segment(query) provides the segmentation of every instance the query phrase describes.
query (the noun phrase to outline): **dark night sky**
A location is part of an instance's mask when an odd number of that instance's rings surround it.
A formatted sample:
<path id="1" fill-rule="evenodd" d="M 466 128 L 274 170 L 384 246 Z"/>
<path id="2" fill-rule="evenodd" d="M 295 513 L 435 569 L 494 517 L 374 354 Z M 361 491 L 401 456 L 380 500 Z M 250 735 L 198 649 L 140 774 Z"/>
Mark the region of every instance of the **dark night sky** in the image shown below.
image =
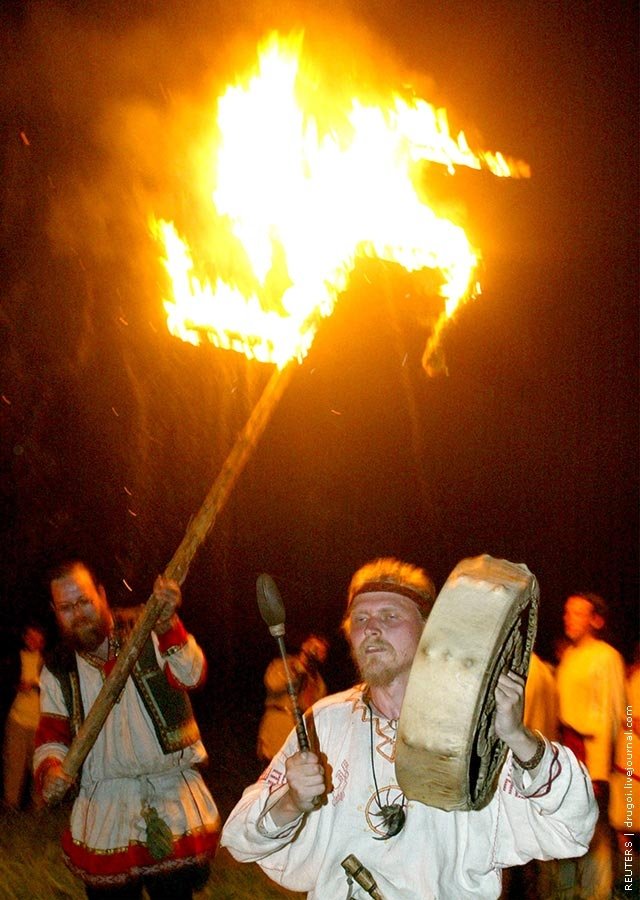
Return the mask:
<path id="1" fill-rule="evenodd" d="M 384 264 L 363 264 L 295 377 L 185 583 L 185 616 L 224 682 L 261 693 L 261 669 L 275 649 L 255 609 L 256 574 L 270 571 L 285 597 L 292 645 L 310 628 L 327 632 L 334 643 L 333 687 L 342 687 L 344 652 L 337 631 L 349 576 L 364 561 L 385 553 L 425 565 L 440 586 L 459 559 L 484 552 L 527 564 L 541 583 L 540 653 L 548 657 L 566 593 L 575 587 L 601 591 L 613 609 L 611 638 L 628 655 L 637 631 L 638 569 L 638 90 L 637 20 L 634 3 L 367 3 L 315 5 L 313 15 L 291 2 L 275 17 L 257 7 L 236 7 L 233 18 L 215 5 L 94 2 L 5 4 L 3 29 L 0 331 L 3 349 L 0 379 L 2 552 L 0 599 L 6 629 L 44 607 L 37 576 L 44 562 L 66 548 L 90 553 L 103 570 L 113 599 L 143 601 L 182 538 L 270 372 L 231 354 L 192 348 L 166 335 L 145 222 L 145 197 L 179 210 L 185 202 L 182 166 L 199 122 L 206 85 L 228 81 L 241 48 L 271 28 L 303 23 L 314 46 L 358 47 L 373 67 L 411 76 L 434 91 L 424 99 L 447 106 L 454 125 L 532 166 L 532 181 L 501 180 L 469 171 L 448 180 L 434 172 L 433 190 L 460 206 L 471 241 L 484 253 L 483 295 L 463 309 L 443 341 L 450 375 L 428 380 L 419 364 L 426 336 L 401 298 L 418 290 L 416 284 Z M 168 109 L 176 96 L 191 98 L 175 123 Z"/>

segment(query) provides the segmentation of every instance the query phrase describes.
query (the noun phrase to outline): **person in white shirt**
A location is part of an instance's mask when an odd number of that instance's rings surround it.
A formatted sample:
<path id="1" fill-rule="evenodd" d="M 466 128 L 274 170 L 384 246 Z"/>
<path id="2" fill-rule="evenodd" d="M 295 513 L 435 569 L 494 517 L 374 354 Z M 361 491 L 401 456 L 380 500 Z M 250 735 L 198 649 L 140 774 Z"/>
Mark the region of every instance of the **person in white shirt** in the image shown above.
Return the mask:
<path id="1" fill-rule="evenodd" d="M 587 773 L 571 752 L 526 729 L 522 724 L 524 679 L 511 672 L 501 674 L 496 688 L 495 733 L 511 748 L 492 799 L 482 810 L 446 812 L 405 798 L 395 776 L 396 730 L 414 656 L 436 592 L 425 570 L 387 557 L 363 566 L 351 579 L 344 629 L 363 683 L 316 703 L 308 716 L 313 751 L 299 752 L 294 731 L 258 781 L 247 789 L 224 825 L 221 843 L 238 861 L 257 862 L 269 877 L 290 890 L 306 892 L 309 900 L 334 898 L 376 896 L 388 900 L 489 900 L 500 895 L 502 869 L 536 858 L 573 857 L 586 851 L 598 813 Z M 349 883 L 342 863 L 353 855 L 375 884 Z"/>
<path id="2" fill-rule="evenodd" d="M 560 737 L 585 763 L 592 781 L 600 812 L 598 824 L 588 854 L 574 864 L 571 876 L 575 890 L 591 900 L 608 900 L 612 891 L 614 835 L 608 821 L 609 787 L 613 764 L 613 753 L 626 705 L 624 662 L 619 652 L 599 637 L 606 623 L 606 604 L 602 597 L 592 593 L 573 593 L 564 604 L 564 631 L 570 642 L 563 654 L 556 673 L 559 701 Z M 568 881 L 571 864 L 565 863 L 562 883 Z"/>
<path id="3" fill-rule="evenodd" d="M 117 700 L 81 767 L 68 827 L 61 836 L 65 863 L 82 880 L 89 900 L 142 900 L 144 890 L 151 899 L 189 900 L 205 881 L 217 846 L 220 823 L 219 812 L 199 769 L 208 760 L 187 693 L 203 683 L 207 671 L 204 654 L 177 614 L 183 598 L 178 583 L 160 575 L 153 584 L 159 612 L 157 620 Z M 49 573 L 51 603 L 61 639 L 42 670 L 40 714 L 34 758 L 34 777 L 45 802 L 51 805 L 63 797 L 70 783 L 62 765 L 85 716 L 97 698 L 124 645 L 126 625 L 109 604 L 104 586 L 84 560 L 65 560 Z"/>

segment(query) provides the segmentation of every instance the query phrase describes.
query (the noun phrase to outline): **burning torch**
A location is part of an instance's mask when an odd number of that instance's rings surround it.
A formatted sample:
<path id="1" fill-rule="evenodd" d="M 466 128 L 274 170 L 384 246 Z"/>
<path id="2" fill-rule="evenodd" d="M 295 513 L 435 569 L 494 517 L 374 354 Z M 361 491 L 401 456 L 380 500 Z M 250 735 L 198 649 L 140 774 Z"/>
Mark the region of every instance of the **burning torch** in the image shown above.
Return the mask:
<path id="1" fill-rule="evenodd" d="M 213 525 L 269 421 L 275 407 L 294 371 L 294 365 L 290 365 L 273 373 L 244 428 L 239 434 L 225 462 L 197 514 L 190 520 L 182 541 L 163 574 L 183 584 L 191 562 Z M 108 715 L 118 698 L 158 618 L 160 601 L 152 594 L 119 655 L 114 666 L 76 735 L 63 762 L 63 770 L 71 784 L 92 747 Z"/>
<path id="2" fill-rule="evenodd" d="M 219 181 L 215 194 L 217 228 L 224 222 L 233 223 L 233 232 L 210 243 L 227 248 L 229 238 L 249 241 L 244 250 L 251 263 L 250 282 L 260 284 L 262 296 L 244 296 L 236 286 L 247 281 L 247 271 L 233 272 L 230 282 L 202 283 L 195 274 L 191 250 L 170 222 L 154 219 L 153 231 L 163 246 L 163 262 L 171 282 L 171 295 L 165 302 L 171 332 L 196 344 L 207 333 L 215 346 L 238 350 L 240 343 L 246 355 L 281 366 L 272 376 L 198 512 L 163 575 L 183 583 L 191 561 L 225 503 L 293 372 L 293 360 L 303 358 L 311 345 L 319 321 L 330 314 L 358 257 L 372 255 L 401 265 L 409 271 L 437 268 L 444 276 L 441 295 L 445 303 L 424 356 L 428 372 L 444 368 L 436 354 L 440 333 L 460 302 L 473 294 L 473 276 L 479 260 L 462 229 L 435 213 L 412 187 L 412 173 L 416 160 L 490 170 L 496 176 L 529 177 L 528 164 L 485 151 L 472 153 L 462 132 L 455 139 L 449 132 L 446 113 L 424 102 L 389 101 L 385 115 L 359 101 L 349 113 L 351 140 L 320 136 L 311 112 L 298 116 L 298 95 L 317 99 L 320 79 L 315 76 L 308 83 L 303 69 L 298 70 L 298 45 L 272 36 L 260 50 L 265 59 L 277 59 L 277 70 L 286 74 L 270 83 L 271 63 L 249 78 L 240 90 L 233 86 L 219 98 L 219 123 L 222 139 L 215 153 Z M 152 595 L 64 759 L 63 770 L 70 780 L 76 776 L 112 708 L 157 620 L 159 601 Z M 284 655 L 284 609 L 273 581 L 262 575 L 258 586 L 262 614 Z M 291 110 L 290 126 L 274 129 L 247 143 L 248 130 L 265 119 L 265 97 L 275 110 Z M 309 747 L 303 719 L 291 696 L 301 750 Z M 285 250 L 263 271 L 264 248 L 275 245 Z M 277 306 L 286 316 L 262 302 L 275 284 L 281 290 Z M 247 144 L 261 146 L 254 165 L 245 165 Z M 248 198 L 263 197 L 267 184 L 268 216 L 263 204 L 247 205 Z M 283 166 L 295 147 L 306 148 L 299 160 Z M 372 185 L 384 188 L 372 203 Z M 336 208 L 341 210 L 340 228 L 336 229 Z M 371 137 L 371 122 L 378 130 Z"/>

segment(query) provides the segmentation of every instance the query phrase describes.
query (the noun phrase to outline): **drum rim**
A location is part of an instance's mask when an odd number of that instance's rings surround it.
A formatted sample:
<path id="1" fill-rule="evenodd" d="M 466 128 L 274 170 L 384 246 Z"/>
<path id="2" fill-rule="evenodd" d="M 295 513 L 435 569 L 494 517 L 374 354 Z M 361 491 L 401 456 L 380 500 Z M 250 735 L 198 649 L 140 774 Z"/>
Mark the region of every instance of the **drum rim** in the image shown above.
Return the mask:
<path id="1" fill-rule="evenodd" d="M 497 631 L 485 636 L 492 638 L 479 659 L 485 670 L 475 688 L 475 702 L 464 705 L 456 734 L 446 731 L 453 721 L 445 721 L 443 749 L 433 746 L 411 746 L 408 739 L 406 715 L 415 717 L 408 723 L 414 732 L 429 726 L 429 715 L 445 719 L 446 704 L 436 705 L 434 714 L 430 705 L 423 719 L 424 697 L 408 690 L 409 710 L 406 695 L 399 722 L 396 773 L 399 783 L 409 798 L 446 810 L 477 810 L 486 805 L 493 795 L 508 749 L 498 738 L 491 738 L 495 708 L 488 723 L 482 710 L 493 705 L 493 691 L 499 673 L 508 666 L 524 676 L 528 669 L 537 629 L 539 588 L 536 578 L 525 565 L 485 556 L 462 560 L 449 576 L 438 598 L 445 593 L 445 588 L 458 588 L 458 579 L 466 576 L 488 585 L 488 593 L 505 589 L 504 582 L 508 576 L 512 594 L 502 620 L 499 619 L 499 607 L 493 607 Z M 452 657 L 457 682 L 461 666 L 466 663 L 462 650 L 453 652 L 450 618 L 441 611 L 437 599 L 431 617 L 425 624 L 418 651 L 429 657 L 429 644 L 424 642 L 431 622 L 434 649 L 446 637 L 443 658 Z M 452 735 L 464 744 L 462 751 L 447 755 L 446 742 Z M 415 777 L 415 761 L 433 767 L 428 777 Z M 490 761 L 484 764 L 477 750 L 479 740 L 484 742 Z M 454 593 L 457 604 L 464 605 L 465 599 Z M 457 699 L 463 695 L 458 687 Z M 416 664 L 424 666 L 424 658 Z M 519 643 L 514 636 L 520 633 Z M 442 682 L 437 689 L 445 689 Z"/>

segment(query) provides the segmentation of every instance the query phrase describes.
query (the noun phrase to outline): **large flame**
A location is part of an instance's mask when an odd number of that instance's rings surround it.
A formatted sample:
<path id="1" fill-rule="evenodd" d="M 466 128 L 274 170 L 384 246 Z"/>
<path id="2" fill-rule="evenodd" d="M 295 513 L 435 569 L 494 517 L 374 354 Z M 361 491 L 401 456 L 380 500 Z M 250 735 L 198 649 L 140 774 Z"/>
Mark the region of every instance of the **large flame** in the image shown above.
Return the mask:
<path id="1" fill-rule="evenodd" d="M 192 344 L 204 340 L 281 367 L 294 358 L 301 360 L 309 350 L 321 318 L 330 315 L 359 256 L 367 256 L 395 262 L 411 272 L 427 268 L 441 272 L 443 311 L 434 333 L 464 299 L 474 293 L 479 253 L 470 244 L 462 228 L 437 213 L 421 197 L 417 186 L 421 164 L 429 160 L 453 170 L 455 166 L 484 168 L 498 176 L 528 177 L 528 167 L 498 154 L 472 152 L 463 133 L 451 137 L 446 112 L 421 100 L 392 95 L 384 106 L 352 97 L 347 104 L 322 91 L 320 75 L 301 65 L 301 36 L 282 38 L 274 34 L 261 46 L 256 71 L 227 89 L 218 101 L 216 138 L 210 153 L 212 191 L 209 210 L 193 216 L 200 221 L 207 219 L 206 234 L 197 234 L 198 257 L 171 221 L 153 219 L 151 228 L 163 247 L 163 263 L 170 277 L 171 296 L 165 300 L 169 330 Z"/>

